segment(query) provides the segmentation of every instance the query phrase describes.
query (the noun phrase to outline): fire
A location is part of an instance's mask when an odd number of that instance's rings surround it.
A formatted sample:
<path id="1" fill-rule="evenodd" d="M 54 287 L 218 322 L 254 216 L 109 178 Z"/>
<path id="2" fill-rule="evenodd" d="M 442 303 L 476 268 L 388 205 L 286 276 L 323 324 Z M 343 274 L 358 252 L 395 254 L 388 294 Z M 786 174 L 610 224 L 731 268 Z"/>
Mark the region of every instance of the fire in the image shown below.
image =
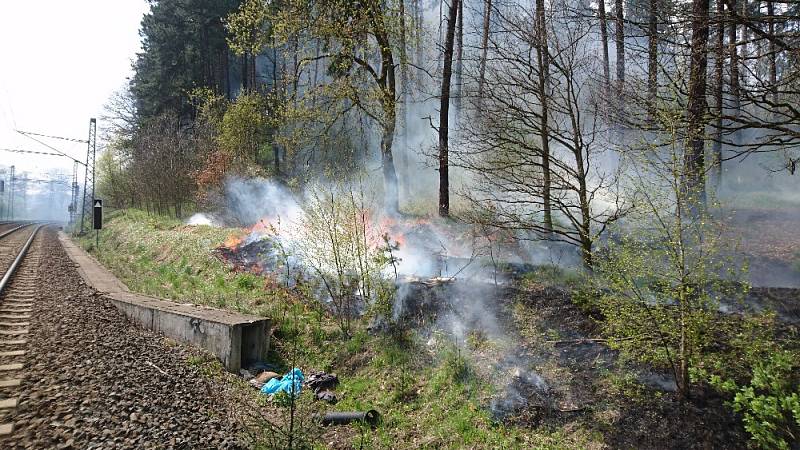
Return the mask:
<path id="1" fill-rule="evenodd" d="M 251 227 L 248 232 L 253 233 L 263 234 L 271 232 L 277 228 L 273 224 L 274 219 L 270 217 L 263 217 Z"/>
<path id="2" fill-rule="evenodd" d="M 401 248 L 405 246 L 408 241 L 407 236 L 408 231 L 419 226 L 432 226 L 429 220 L 423 218 L 399 220 L 393 217 L 384 216 L 381 220 L 378 228 L 388 235 L 391 241 L 398 244 Z"/>
<path id="3" fill-rule="evenodd" d="M 227 248 L 232 249 L 236 248 L 242 244 L 244 240 L 244 235 L 238 234 L 240 233 L 236 233 L 228 236 L 224 241 L 223 246 Z"/>
<path id="4" fill-rule="evenodd" d="M 264 217 L 250 227 L 247 227 L 228 236 L 224 241 L 223 246 L 230 249 L 234 249 L 239 247 L 246 241 L 249 236 L 255 235 L 260 236 L 273 232 L 277 229 L 272 225 L 273 219 L 269 217 Z"/>

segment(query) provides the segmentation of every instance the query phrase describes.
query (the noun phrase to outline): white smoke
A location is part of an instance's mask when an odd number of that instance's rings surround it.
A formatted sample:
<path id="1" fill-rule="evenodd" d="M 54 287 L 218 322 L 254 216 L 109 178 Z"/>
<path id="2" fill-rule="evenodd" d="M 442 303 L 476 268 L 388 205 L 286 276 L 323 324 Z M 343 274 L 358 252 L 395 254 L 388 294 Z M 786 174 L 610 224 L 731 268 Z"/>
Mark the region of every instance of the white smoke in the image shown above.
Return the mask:
<path id="1" fill-rule="evenodd" d="M 203 213 L 196 213 L 187 220 L 186 224 L 190 226 L 205 226 L 218 227 L 220 226 L 215 219 L 211 216 L 207 214 Z"/>

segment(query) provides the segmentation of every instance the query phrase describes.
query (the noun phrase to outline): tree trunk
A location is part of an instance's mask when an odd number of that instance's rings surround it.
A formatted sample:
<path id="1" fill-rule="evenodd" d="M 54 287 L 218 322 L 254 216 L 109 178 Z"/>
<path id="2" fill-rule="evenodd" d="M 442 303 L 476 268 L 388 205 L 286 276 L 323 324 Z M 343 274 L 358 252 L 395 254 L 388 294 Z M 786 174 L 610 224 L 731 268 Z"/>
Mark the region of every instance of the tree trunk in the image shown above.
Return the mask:
<path id="1" fill-rule="evenodd" d="M 249 71 L 248 56 L 246 52 L 242 55 L 241 74 L 241 92 L 244 92 L 248 90 L 248 79 Z"/>
<path id="2" fill-rule="evenodd" d="M 279 59 L 279 54 L 277 50 L 277 45 L 274 36 L 272 38 L 272 90 L 272 94 L 279 96 L 282 102 L 284 98 L 284 93 L 281 86 L 279 86 L 279 80 L 282 79 L 279 75 L 280 70 Z M 280 147 L 273 138 L 273 161 L 276 174 L 281 175 L 281 162 Z M 315 76 L 316 74 L 316 68 L 315 70 Z"/>
<path id="3" fill-rule="evenodd" d="M 419 4 L 421 0 L 414 0 L 415 26 L 415 32 L 416 44 L 415 48 L 416 52 L 416 65 L 422 68 L 424 56 L 423 53 L 424 48 L 423 23 L 424 25 L 423 11 Z M 416 81 L 418 90 L 422 90 L 424 86 L 423 79 L 424 72 L 419 68 L 416 72 Z"/>
<path id="4" fill-rule="evenodd" d="M 320 52 L 320 40 L 315 38 L 315 49 L 314 58 L 315 56 L 313 74 L 311 84 L 311 90 L 317 86 L 319 78 Z M 312 107 L 316 107 L 316 95 L 312 99 Z"/>
<path id="5" fill-rule="evenodd" d="M 706 96 L 707 51 L 709 32 L 709 6 L 710 0 L 693 0 L 692 31 L 690 73 L 687 112 L 687 141 L 684 158 L 684 167 L 685 187 L 694 210 L 705 205 L 705 168 L 704 153 Z"/>
<path id="6" fill-rule="evenodd" d="M 223 55 L 224 61 L 223 67 L 224 69 L 225 91 L 226 99 L 231 101 L 232 97 L 232 92 L 230 70 L 230 54 L 228 49 L 226 48 Z"/>
<path id="7" fill-rule="evenodd" d="M 490 23 L 492 4 L 492 0 L 486 0 L 483 21 L 483 25 L 481 45 L 481 52 L 479 72 L 479 81 L 478 92 L 479 102 L 483 97 L 485 78 L 486 60 L 487 58 Z"/>
<path id="8" fill-rule="evenodd" d="M 716 180 L 717 187 L 721 187 L 722 179 L 722 117 L 723 113 L 724 77 L 725 47 L 724 49 L 725 26 L 724 21 L 724 0 L 717 0 L 717 22 L 715 54 L 715 65 L 714 69 L 715 73 L 714 95 L 715 103 L 715 124 L 714 141 L 712 145 L 712 152 L 714 156 L 714 162 L 716 169 Z"/>
<path id="9" fill-rule="evenodd" d="M 573 149 L 575 160 L 575 167 L 577 176 L 578 188 L 578 198 L 581 215 L 580 225 L 577 227 L 581 243 L 581 254 L 585 268 L 589 270 L 593 269 L 593 257 L 592 252 L 593 242 L 591 236 L 591 212 L 587 182 L 587 170 L 585 166 L 583 151 L 580 147 Z"/>
<path id="10" fill-rule="evenodd" d="M 771 38 L 768 45 L 769 61 L 769 69 L 770 89 L 773 101 L 776 101 L 777 87 L 777 49 L 774 41 L 775 27 L 775 21 L 774 17 L 775 13 L 774 4 L 774 0 L 767 0 L 767 14 L 769 18 L 768 23 L 768 33 Z"/>
<path id="11" fill-rule="evenodd" d="M 680 324 L 679 357 L 679 373 L 677 383 L 679 398 L 683 400 L 688 399 L 689 395 L 689 382 L 688 345 L 686 331 L 688 325 L 686 322 L 686 315 L 685 311 L 687 298 L 685 296 L 688 294 L 684 293 L 679 305 L 680 316 L 679 320 Z"/>
<path id="12" fill-rule="evenodd" d="M 658 2 L 661 0 L 650 0 L 648 27 L 648 99 L 652 109 L 654 108 L 656 100 L 658 84 L 658 16 Z"/>
<path id="13" fill-rule="evenodd" d="M 458 127 L 461 110 L 462 84 L 463 54 L 463 0 L 459 1 L 457 26 L 456 31 L 456 67 L 454 75 L 455 77 L 455 96 L 454 100 L 455 116 L 455 126 Z"/>
<path id="14" fill-rule="evenodd" d="M 750 30 L 745 24 L 748 20 L 748 0 L 741 0 L 741 10 L 740 17 L 743 23 L 741 29 L 741 38 L 742 46 L 740 58 L 740 62 L 744 68 L 744 70 L 740 70 L 739 72 L 743 79 L 747 72 L 747 67 L 750 57 L 750 51 L 749 40 Z M 739 80 L 740 85 L 741 87 L 741 80 Z"/>
<path id="15" fill-rule="evenodd" d="M 738 43 L 737 32 L 737 27 L 735 18 L 737 5 L 736 0 L 728 0 L 729 12 L 729 16 L 731 20 L 731 24 L 728 29 L 729 37 L 730 77 L 729 81 L 730 87 L 730 93 L 732 100 L 733 110 L 731 116 L 738 118 L 740 109 L 739 72 L 739 63 L 737 41 Z M 738 133 L 734 132 L 732 138 L 734 145 L 738 144 Z"/>
<path id="16" fill-rule="evenodd" d="M 542 191 L 544 219 L 544 227 L 549 234 L 553 229 L 551 207 L 551 185 L 549 137 L 549 76 L 550 64 L 546 23 L 545 19 L 544 0 L 536 0 L 536 19 L 537 45 L 536 49 L 539 68 L 539 98 L 541 105 L 540 130 L 542 157 L 542 170 L 543 180 Z"/>
<path id="17" fill-rule="evenodd" d="M 410 198 L 409 181 L 411 177 L 408 154 L 409 150 L 408 137 L 409 133 L 408 129 L 409 121 L 409 81 L 407 57 L 407 26 L 405 4 L 405 0 L 400 0 L 400 60 L 401 95 L 402 99 L 401 104 L 401 115 L 402 147 L 399 152 L 400 160 L 400 165 L 403 175 L 404 182 L 402 184 L 400 189 L 406 202 Z"/>
<path id="18" fill-rule="evenodd" d="M 395 114 L 393 106 L 391 109 L 386 111 L 385 115 L 392 117 L 384 117 L 385 122 L 381 142 L 382 168 L 384 179 L 385 202 L 386 202 L 385 208 L 388 213 L 395 214 L 399 212 L 399 201 L 397 185 L 398 181 L 393 159 L 392 148 L 395 130 Z"/>
<path id="19" fill-rule="evenodd" d="M 438 23 L 438 27 L 437 46 L 444 46 L 442 31 L 443 11 L 444 0 L 439 0 Z M 437 72 L 442 70 L 442 58 L 443 56 L 442 52 L 437 52 Z"/>
<path id="20" fill-rule="evenodd" d="M 598 0 L 598 8 L 600 27 L 603 62 L 602 61 L 603 69 L 603 74 L 604 92 L 610 87 L 610 66 L 609 57 L 608 34 L 605 0 Z"/>
<path id="21" fill-rule="evenodd" d="M 257 88 L 256 64 L 256 55 L 251 53 L 250 58 L 250 73 L 249 78 L 252 90 L 255 91 Z M 295 57 L 296 59 L 296 52 Z"/>
<path id="22" fill-rule="evenodd" d="M 368 11 L 372 17 L 374 25 L 374 35 L 380 50 L 381 62 L 380 76 L 375 79 L 381 90 L 381 103 L 384 114 L 382 122 L 383 130 L 381 141 L 382 168 L 384 177 L 385 209 L 390 215 L 399 213 L 398 179 L 393 157 L 393 143 L 396 126 L 397 90 L 395 66 L 391 43 L 383 19 L 383 12 L 377 7 Z"/>
<path id="23" fill-rule="evenodd" d="M 616 16 L 616 78 L 618 100 L 620 104 L 620 111 L 623 104 L 622 96 L 623 94 L 625 78 L 625 46 L 624 23 L 624 15 L 623 0 L 615 0 Z"/>
<path id="24" fill-rule="evenodd" d="M 449 159 L 449 151 L 448 147 L 450 87 L 451 83 L 454 37 L 460 0 L 452 0 L 449 8 L 444 50 L 444 63 L 442 71 L 442 80 L 440 102 L 440 116 L 438 133 L 439 145 L 439 215 L 443 217 L 449 217 Z"/>

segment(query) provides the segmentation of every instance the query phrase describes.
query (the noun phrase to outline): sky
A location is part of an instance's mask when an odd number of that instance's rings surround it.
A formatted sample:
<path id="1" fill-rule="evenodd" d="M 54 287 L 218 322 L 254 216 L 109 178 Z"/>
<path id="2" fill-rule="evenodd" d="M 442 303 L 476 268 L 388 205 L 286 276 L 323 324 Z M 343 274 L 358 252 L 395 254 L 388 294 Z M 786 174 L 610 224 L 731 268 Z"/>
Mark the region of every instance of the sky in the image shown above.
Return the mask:
<path id="1" fill-rule="evenodd" d="M 50 152 L 47 148 L 17 133 L 15 129 L 85 140 L 88 136 L 90 117 L 101 117 L 103 106 L 114 91 L 123 87 L 132 75 L 131 64 L 141 46 L 138 31 L 142 16 L 149 9 L 146 0 L 27 0 L 7 1 L 0 6 L 0 147 Z M 71 160 L 59 157 L 13 153 L 0 151 L 0 166 L 15 165 L 17 171 L 29 171 L 38 177 L 57 170 L 71 175 L 73 164 Z M 46 139 L 46 142 L 80 160 L 86 159 L 86 144 Z"/>

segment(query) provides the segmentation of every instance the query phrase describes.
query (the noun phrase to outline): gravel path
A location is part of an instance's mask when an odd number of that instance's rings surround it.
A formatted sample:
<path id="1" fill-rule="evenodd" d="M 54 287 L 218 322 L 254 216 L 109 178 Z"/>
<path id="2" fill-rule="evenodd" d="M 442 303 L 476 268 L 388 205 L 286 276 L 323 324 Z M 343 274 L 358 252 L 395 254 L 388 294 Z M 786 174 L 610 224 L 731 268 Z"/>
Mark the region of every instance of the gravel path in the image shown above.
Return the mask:
<path id="1" fill-rule="evenodd" d="M 169 342 L 160 336 L 131 324 L 106 300 L 85 285 L 59 243 L 54 230 L 46 229 L 41 232 L 31 250 L 45 255 L 38 267 L 26 270 L 38 270 L 39 285 L 25 358 L 20 400 L 15 415 L 15 432 L 9 437 L 0 439 L 1 448 L 236 448 L 238 431 L 212 397 L 210 382 L 186 360 L 199 352 Z"/>

